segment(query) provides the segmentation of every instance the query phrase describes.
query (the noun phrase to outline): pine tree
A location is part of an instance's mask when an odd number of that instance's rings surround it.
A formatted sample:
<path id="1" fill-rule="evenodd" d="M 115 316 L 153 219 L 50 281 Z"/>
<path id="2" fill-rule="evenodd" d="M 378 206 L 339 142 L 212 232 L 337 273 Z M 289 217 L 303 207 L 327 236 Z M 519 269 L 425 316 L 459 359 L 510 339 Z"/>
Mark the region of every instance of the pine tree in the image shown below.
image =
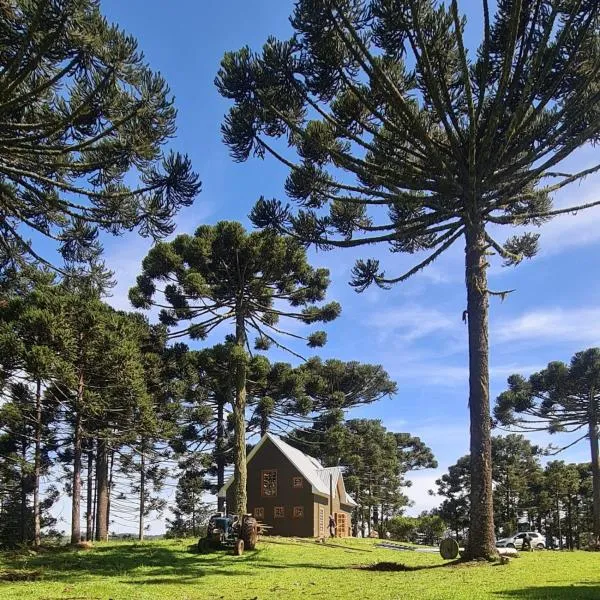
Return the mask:
<path id="1" fill-rule="evenodd" d="M 448 472 L 435 481 L 437 491 L 430 490 L 430 494 L 440 496 L 444 498 L 437 512 L 455 534 L 457 539 L 460 538 L 469 524 L 470 504 L 470 456 L 460 457 L 457 462 L 448 468 Z"/>
<path id="2" fill-rule="evenodd" d="M 52 284 L 52 277 L 40 272 L 35 275 L 37 284 L 35 288 L 15 294 L 6 302 L 0 318 L 0 363 L 9 404 L 4 412 L 10 424 L 9 437 L 20 430 L 21 446 L 21 537 L 23 543 L 29 542 L 29 529 L 35 548 L 39 547 L 41 542 L 42 514 L 41 476 L 49 469 L 49 454 L 55 450 L 56 442 L 53 427 L 58 407 L 54 398 L 45 392 L 46 388 L 63 376 L 68 369 L 68 364 L 65 359 L 69 354 L 71 341 L 65 326 L 65 307 L 63 299 Z M 31 528 L 26 518 L 28 489 L 25 484 L 29 479 L 33 496 Z M 27 454 L 33 454 L 30 462 Z"/>
<path id="3" fill-rule="evenodd" d="M 552 216 L 597 205 L 600 201 L 553 210 L 551 194 L 600 169 L 598 163 L 569 173 L 560 163 L 587 143 L 600 141 L 599 35 L 600 7 L 597 1 L 529 0 L 499 0 L 493 15 L 489 0 L 484 0 L 483 40 L 474 54 L 465 47 L 466 18 L 459 12 L 458 1 L 418 0 L 298 0 L 291 18 L 293 37 L 282 41 L 270 37 L 258 55 L 247 48 L 225 54 L 215 82 L 221 94 L 234 102 L 221 128 L 234 160 L 245 161 L 252 155 L 274 157 L 290 171 L 284 189 L 299 211 L 278 200 L 260 200 L 251 215 L 254 224 L 284 232 L 322 249 L 384 244 L 393 252 L 420 253 L 412 269 L 389 276 L 375 259 L 357 261 L 352 283 L 359 292 L 372 284 L 385 288 L 410 278 L 457 243 L 464 243 L 469 346 L 472 496 L 468 556 L 489 558 L 496 555 L 493 521 L 489 392 L 488 303 L 490 294 L 506 295 L 507 291 L 490 291 L 487 280 L 490 253 L 496 253 L 510 266 L 536 254 L 539 235 L 529 232 L 500 241 L 493 237 L 501 225 L 536 226 Z"/>
<path id="4" fill-rule="evenodd" d="M 568 447 L 587 439 L 590 445 L 593 480 L 593 497 L 594 515 L 593 532 L 600 549 L 600 456 L 599 449 L 600 405 L 600 348 L 591 348 L 574 354 L 569 365 L 558 361 L 549 363 L 545 370 L 531 375 L 528 380 L 519 375 L 512 375 L 508 380 L 509 389 L 498 396 L 494 412 L 495 416 L 501 423 L 517 429 L 533 431 L 545 430 L 553 434 L 560 432 L 585 432 L 574 442 L 570 443 Z"/>
<path id="5" fill-rule="evenodd" d="M 173 327 L 183 320 L 188 326 L 176 332 L 175 336 L 189 335 L 192 339 L 202 339 L 222 323 L 233 327 L 235 342 L 230 356 L 234 381 L 234 482 L 235 514 L 246 513 L 246 408 L 249 332 L 256 332 L 256 348 L 265 350 L 272 344 L 288 349 L 276 336 L 287 333 L 277 325 L 281 317 L 309 324 L 336 319 L 341 307 L 335 302 L 322 305 L 329 282 L 328 270 L 314 269 L 308 264 L 304 248 L 297 242 L 270 232 L 247 233 L 239 223 L 220 222 L 216 226 L 200 226 L 194 236 L 180 235 L 171 242 L 157 244 L 143 261 L 143 272 L 129 296 L 134 306 L 148 309 L 154 303 L 162 306 L 160 317 L 163 324 Z M 318 330 L 305 339 L 310 347 L 323 346 L 327 334 Z M 288 334 L 295 338 L 302 338 L 296 334 Z"/>
<path id="6" fill-rule="evenodd" d="M 207 520 L 211 512 L 211 507 L 203 499 L 206 488 L 203 475 L 197 471 L 191 469 L 185 471 L 179 479 L 176 491 L 175 506 L 171 508 L 175 519 L 167 519 L 168 527 L 167 534 L 172 537 L 180 537 L 199 536 L 202 526 Z"/>
<path id="7" fill-rule="evenodd" d="M 102 17 L 97 0 L 17 0 L 3 3 L 0 9 L 0 54 L 1 88 L 0 165 L 2 197 L 0 204 L 0 232 L 2 263 L 27 258 L 47 263 L 27 238 L 33 232 L 55 241 L 66 261 L 85 261 L 97 252 L 97 237 L 99 228 L 115 234 L 137 227 L 143 236 L 159 237 L 173 231 L 172 217 L 181 207 L 190 205 L 201 187 L 188 158 L 175 153 L 165 154 L 162 147 L 175 132 L 176 111 L 167 85 L 161 76 L 147 66 L 135 40 Z"/>

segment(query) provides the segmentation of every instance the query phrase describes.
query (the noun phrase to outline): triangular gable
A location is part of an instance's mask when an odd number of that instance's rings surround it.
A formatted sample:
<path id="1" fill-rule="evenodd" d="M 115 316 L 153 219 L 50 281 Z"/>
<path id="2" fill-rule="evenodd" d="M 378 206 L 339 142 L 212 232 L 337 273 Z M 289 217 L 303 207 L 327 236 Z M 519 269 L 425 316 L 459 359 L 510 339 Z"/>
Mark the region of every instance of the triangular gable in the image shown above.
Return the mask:
<path id="1" fill-rule="evenodd" d="M 323 469 L 320 462 L 297 449 L 284 442 L 276 436 L 266 433 L 254 447 L 247 457 L 247 466 L 251 461 L 267 440 L 270 440 L 278 449 L 294 466 L 312 487 L 312 493 L 324 496 L 329 496 L 329 490 L 318 475 L 318 471 Z M 228 489 L 234 479 L 233 474 L 218 492 L 218 497 L 225 497 Z"/>

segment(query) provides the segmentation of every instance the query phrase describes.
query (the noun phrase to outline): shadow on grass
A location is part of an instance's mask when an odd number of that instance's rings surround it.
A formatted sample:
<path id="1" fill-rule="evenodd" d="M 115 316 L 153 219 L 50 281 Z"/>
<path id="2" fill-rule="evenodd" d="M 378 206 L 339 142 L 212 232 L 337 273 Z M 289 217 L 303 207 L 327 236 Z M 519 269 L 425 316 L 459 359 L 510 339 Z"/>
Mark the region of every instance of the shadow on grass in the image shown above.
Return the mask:
<path id="1" fill-rule="evenodd" d="M 495 595 L 500 597 L 521 600 L 598 600 L 600 597 L 600 585 L 596 583 L 591 583 L 581 582 L 567 586 L 552 586 L 532 587 L 496 592 Z"/>
<path id="2" fill-rule="evenodd" d="M 431 565 L 406 565 L 401 563 L 391 562 L 381 562 L 369 565 L 363 565 L 352 567 L 360 570 L 380 572 L 410 572 L 442 568 L 455 567 L 465 565 L 464 561 L 456 560 L 454 561 Z"/>
<path id="3" fill-rule="evenodd" d="M 12 581 L 22 581 L 30 579 L 31 574 L 35 575 L 34 579 L 42 578 L 47 581 L 55 581 L 67 583 L 76 583 L 87 577 L 118 577 L 122 579 L 124 575 L 132 577 L 127 583 L 192 583 L 207 575 L 253 575 L 252 571 L 244 567 L 259 558 L 260 550 L 249 552 L 240 557 L 235 557 L 225 551 L 203 555 L 191 552 L 185 548 L 177 549 L 133 543 L 135 544 L 98 545 L 89 551 L 62 550 L 55 552 L 47 552 L 33 556 L 13 554 L 2 556 L 6 571 Z M 139 569 L 139 578 L 136 576 Z"/>
<path id="4" fill-rule="evenodd" d="M 260 543 L 265 543 L 279 545 L 284 545 L 288 546 L 290 545 L 307 544 L 314 547 L 335 548 L 353 552 L 370 553 L 374 552 L 371 549 L 359 548 L 347 545 L 337 544 L 329 542 L 316 542 L 312 540 L 297 538 L 292 538 L 292 540 L 287 542 L 266 538 L 262 538 Z"/>

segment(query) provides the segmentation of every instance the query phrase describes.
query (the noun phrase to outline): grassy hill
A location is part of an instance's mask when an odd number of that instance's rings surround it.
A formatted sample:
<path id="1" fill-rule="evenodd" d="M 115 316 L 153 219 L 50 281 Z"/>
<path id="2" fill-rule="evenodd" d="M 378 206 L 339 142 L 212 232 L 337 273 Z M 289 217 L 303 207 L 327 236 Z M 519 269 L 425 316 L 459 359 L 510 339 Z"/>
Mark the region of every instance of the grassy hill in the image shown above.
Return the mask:
<path id="1" fill-rule="evenodd" d="M 256 551 L 236 557 L 223 551 L 201 556 L 189 550 L 191 541 L 154 541 L 142 543 L 115 543 L 99 544 L 87 551 L 49 551 L 38 554 L 0 554 L 0 599 L 39 600 L 147 600 L 277 600 L 316 599 L 438 600 L 498 598 L 521 600 L 564 599 L 591 600 L 600 598 L 600 554 L 577 552 L 545 552 L 527 553 L 505 565 L 446 563 L 439 556 L 413 552 L 400 552 L 376 547 L 377 540 L 336 540 L 334 545 L 323 545 L 310 541 L 271 538 L 262 540 Z"/>

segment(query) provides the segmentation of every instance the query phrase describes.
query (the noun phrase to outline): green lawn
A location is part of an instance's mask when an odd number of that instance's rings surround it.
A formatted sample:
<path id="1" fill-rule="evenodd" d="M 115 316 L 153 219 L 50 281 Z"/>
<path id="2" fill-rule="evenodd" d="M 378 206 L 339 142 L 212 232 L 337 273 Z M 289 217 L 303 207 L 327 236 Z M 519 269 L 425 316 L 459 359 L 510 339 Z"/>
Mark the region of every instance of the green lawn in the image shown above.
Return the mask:
<path id="1" fill-rule="evenodd" d="M 376 548 L 373 540 L 336 541 L 337 547 L 280 538 L 261 541 L 257 550 L 237 557 L 221 551 L 202 556 L 190 551 L 190 542 L 174 541 L 99 544 L 93 550 L 47 552 L 36 555 L 0 555 L 0 599 L 75 600 L 131 600 L 136 599 L 197 600 L 249 600 L 325 598 L 342 599 L 397 599 L 438 600 L 496 598 L 524 600 L 559 599 L 600 599 L 600 554 L 545 552 L 528 553 L 506 565 L 446 563 L 438 556 Z"/>

